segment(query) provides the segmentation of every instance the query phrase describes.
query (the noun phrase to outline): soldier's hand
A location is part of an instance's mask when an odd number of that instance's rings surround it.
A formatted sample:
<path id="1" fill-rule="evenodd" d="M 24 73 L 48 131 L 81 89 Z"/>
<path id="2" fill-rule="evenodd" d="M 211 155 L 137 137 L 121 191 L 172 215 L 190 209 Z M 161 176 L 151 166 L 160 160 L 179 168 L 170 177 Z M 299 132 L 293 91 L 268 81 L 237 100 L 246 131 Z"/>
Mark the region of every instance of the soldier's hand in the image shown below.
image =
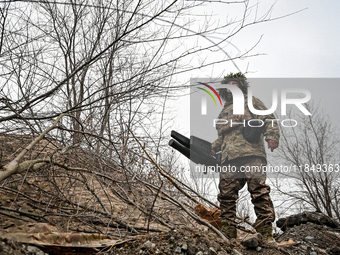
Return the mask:
<path id="1" fill-rule="evenodd" d="M 268 148 L 270 148 L 273 153 L 273 150 L 277 148 L 278 147 L 278 143 L 276 141 L 272 140 L 268 140 Z"/>
<path id="2" fill-rule="evenodd" d="M 211 155 L 215 155 L 216 153 L 212 147 L 211 150 Z"/>

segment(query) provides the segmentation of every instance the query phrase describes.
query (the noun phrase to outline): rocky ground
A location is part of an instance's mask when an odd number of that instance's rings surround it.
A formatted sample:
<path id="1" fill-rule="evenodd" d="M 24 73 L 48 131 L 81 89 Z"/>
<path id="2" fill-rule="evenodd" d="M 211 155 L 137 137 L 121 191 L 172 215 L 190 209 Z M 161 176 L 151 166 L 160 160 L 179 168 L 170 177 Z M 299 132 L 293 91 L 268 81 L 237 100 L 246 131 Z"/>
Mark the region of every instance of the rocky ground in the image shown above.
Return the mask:
<path id="1" fill-rule="evenodd" d="M 249 238 L 250 234 L 241 233 L 242 238 L 225 241 L 216 237 L 214 233 L 189 229 L 179 229 L 168 232 L 131 237 L 129 241 L 102 250 L 58 249 L 55 247 L 40 247 L 41 250 L 37 247 L 16 242 L 0 239 L 0 254 L 37 254 L 41 255 L 48 254 L 96 254 L 111 255 L 122 254 L 126 255 L 135 254 L 145 255 L 143 254 L 190 255 L 224 255 L 228 254 L 239 255 L 253 255 L 257 254 L 274 255 L 284 254 L 311 255 L 326 254 L 335 255 L 340 254 L 340 230 L 324 225 L 320 225 L 309 222 L 308 223 L 290 227 L 286 229 L 284 233 L 275 237 L 278 245 L 265 243 L 260 240 L 255 246 L 250 245 L 245 242 Z"/>
<path id="2" fill-rule="evenodd" d="M 215 236 L 213 233 L 189 231 L 180 229 L 154 236 L 146 236 L 138 240 L 125 244 L 120 247 L 119 246 L 106 254 L 111 254 L 163 254 L 172 254 L 195 255 L 220 255 L 233 254 L 237 255 L 244 254 L 283 254 L 277 246 L 260 242 L 259 246 L 253 249 L 249 249 L 242 245 L 242 241 L 233 239 L 229 241 L 225 241 Z"/>
<path id="3" fill-rule="evenodd" d="M 7 255 L 19 255 L 23 254 L 36 255 L 45 255 L 45 253 L 43 251 L 36 247 L 35 246 L 23 244 L 18 242 L 5 239 L 1 237 L 0 238 L 0 254 Z"/>
<path id="4" fill-rule="evenodd" d="M 112 161 L 78 148 L 68 150 L 62 155 L 56 142 L 50 143 L 46 139 L 24 160 L 40 157 L 44 151 L 59 164 L 47 165 L 39 171 L 33 171 L 23 175 L 16 175 L 1 183 L 0 196 L 0 254 L 9 255 L 28 254 L 49 255 L 60 254 L 145 255 L 150 254 L 181 255 L 253 255 L 257 254 L 272 255 L 315 255 L 319 254 L 340 255 L 340 229 L 337 222 L 320 213 L 307 212 L 280 219 L 275 223 L 284 231 L 275 237 L 278 244 L 265 244 L 257 234 L 251 234 L 239 230 L 238 239 L 224 240 L 209 231 L 207 221 L 217 229 L 222 225 L 219 220 L 220 212 L 214 204 L 207 202 L 213 209 L 197 203 L 198 194 L 191 190 L 191 196 L 180 187 L 189 188 L 178 180 L 174 183 L 174 177 L 162 172 L 165 177 L 161 180 L 154 178 L 159 172 L 131 172 Z M 15 152 L 22 150 L 33 137 L 18 136 L 15 143 L 15 136 L 5 136 L 5 140 L 0 138 L 2 145 L 0 149 L 0 166 L 6 164 L 15 157 Z M 251 223 L 241 222 L 246 226 Z M 72 165 L 72 172 L 68 167 Z"/>
<path id="5" fill-rule="evenodd" d="M 287 229 L 283 234 L 276 238 L 277 242 L 287 241 L 290 239 L 298 243 L 287 247 L 291 254 L 312 255 L 323 254 L 340 254 L 340 230 L 336 229 L 323 225 L 319 225 L 312 223 L 308 222 L 307 224 L 303 224 Z"/>

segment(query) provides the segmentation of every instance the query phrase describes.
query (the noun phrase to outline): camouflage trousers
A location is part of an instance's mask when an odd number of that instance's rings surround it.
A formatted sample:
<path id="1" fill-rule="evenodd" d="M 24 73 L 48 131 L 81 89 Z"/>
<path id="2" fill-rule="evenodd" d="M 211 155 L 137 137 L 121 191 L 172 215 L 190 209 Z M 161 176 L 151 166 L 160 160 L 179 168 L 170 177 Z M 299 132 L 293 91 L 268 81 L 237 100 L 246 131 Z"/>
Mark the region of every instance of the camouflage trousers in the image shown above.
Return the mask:
<path id="1" fill-rule="evenodd" d="M 235 172 L 221 172 L 220 177 L 218 201 L 220 202 L 221 215 L 220 220 L 234 221 L 236 214 L 236 201 L 238 198 L 238 193 L 244 186 L 247 182 L 249 192 L 250 192 L 256 215 L 258 221 L 262 221 L 264 223 L 272 223 L 275 219 L 275 214 L 273 204 L 269 195 L 270 191 L 270 187 L 265 184 L 266 177 L 266 173 L 252 171 L 246 172 L 242 172 L 239 170 L 249 169 L 249 167 L 258 167 L 259 170 L 262 166 L 267 164 L 265 158 L 256 156 L 248 156 L 234 159 L 223 163 L 222 166 L 235 166 L 232 168 L 238 170 Z"/>

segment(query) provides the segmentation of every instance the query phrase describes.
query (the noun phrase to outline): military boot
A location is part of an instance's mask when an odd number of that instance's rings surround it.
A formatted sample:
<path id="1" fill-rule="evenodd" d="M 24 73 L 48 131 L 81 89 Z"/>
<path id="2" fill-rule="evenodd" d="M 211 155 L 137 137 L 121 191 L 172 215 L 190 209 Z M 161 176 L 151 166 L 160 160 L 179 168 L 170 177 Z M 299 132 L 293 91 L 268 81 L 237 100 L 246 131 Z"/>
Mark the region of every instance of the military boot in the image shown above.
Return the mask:
<path id="1" fill-rule="evenodd" d="M 232 224 L 232 222 L 225 220 L 221 220 L 222 224 L 221 228 L 221 232 L 227 237 L 232 238 L 237 238 L 237 231 L 236 226 Z"/>
<path id="2" fill-rule="evenodd" d="M 260 221 L 256 221 L 253 225 L 256 231 L 262 235 L 263 241 L 269 242 L 271 243 L 275 243 L 275 239 L 273 237 L 273 231 L 272 224 L 270 223 L 265 223 L 265 224 Z"/>

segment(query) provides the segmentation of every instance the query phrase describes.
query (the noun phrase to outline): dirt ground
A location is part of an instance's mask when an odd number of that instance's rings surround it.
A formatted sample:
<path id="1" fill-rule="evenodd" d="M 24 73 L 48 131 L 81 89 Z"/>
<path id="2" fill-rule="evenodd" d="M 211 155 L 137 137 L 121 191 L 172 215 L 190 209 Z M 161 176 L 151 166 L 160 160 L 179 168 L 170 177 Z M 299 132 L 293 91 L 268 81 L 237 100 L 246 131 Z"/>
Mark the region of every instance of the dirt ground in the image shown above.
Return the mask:
<path id="1" fill-rule="evenodd" d="M 56 247 L 40 247 L 41 250 L 32 246 L 2 239 L 0 239 L 0 254 L 37 254 L 41 255 L 48 254 L 99 254 L 108 255 L 125 254 L 123 255 L 138 254 L 142 255 L 151 254 L 167 254 L 200 255 L 224 255 L 228 254 L 241 255 L 251 255 L 260 254 L 271 255 L 288 254 L 309 255 L 328 254 L 335 255 L 340 254 L 340 230 L 312 223 L 307 223 L 287 229 L 283 234 L 276 236 L 276 240 L 279 246 L 272 244 L 261 242 L 257 248 L 246 248 L 241 243 L 242 239 L 233 239 L 225 241 L 211 233 L 207 231 L 201 231 L 189 229 L 179 229 L 168 232 L 131 237 L 130 241 L 100 250 L 68 249 L 56 249 Z M 283 242 L 291 240 L 292 245 L 281 246 Z"/>
<path id="2" fill-rule="evenodd" d="M 168 233 L 163 233 L 153 236 L 146 236 L 140 239 L 125 244 L 120 247 L 116 247 L 111 251 L 106 254 L 118 254 L 164 254 L 168 255 L 172 254 L 199 255 L 211 255 L 216 254 L 220 255 L 231 254 L 274 254 L 285 254 L 280 252 L 278 247 L 263 243 L 261 245 L 261 250 L 259 253 L 256 249 L 250 250 L 241 245 L 241 240 L 237 240 L 233 239 L 229 241 L 225 241 L 211 233 L 200 231 L 192 231 L 181 229 L 175 230 Z"/>
<path id="3" fill-rule="evenodd" d="M 195 231 L 182 229 L 178 229 L 165 233 L 153 234 L 134 237 L 134 239 L 123 244 L 104 249 L 98 252 L 87 250 L 73 249 L 73 252 L 69 249 L 62 249 L 56 250 L 55 248 L 41 247 L 42 250 L 48 254 L 96 254 L 111 255 L 122 254 L 126 255 L 135 254 L 172 254 L 201 255 L 208 254 L 206 255 L 216 254 L 220 255 L 231 254 L 284 254 L 277 249 L 279 248 L 264 244 L 261 245 L 261 253 L 255 250 L 248 250 L 240 244 L 240 240 L 235 240 L 225 241 L 211 233 L 200 231 Z M 38 249 L 32 252 L 32 248 L 27 248 L 35 246 L 29 246 L 17 242 L 2 240 L 0 248 L 0 254 L 35 254 L 44 255 L 44 253 Z"/>

